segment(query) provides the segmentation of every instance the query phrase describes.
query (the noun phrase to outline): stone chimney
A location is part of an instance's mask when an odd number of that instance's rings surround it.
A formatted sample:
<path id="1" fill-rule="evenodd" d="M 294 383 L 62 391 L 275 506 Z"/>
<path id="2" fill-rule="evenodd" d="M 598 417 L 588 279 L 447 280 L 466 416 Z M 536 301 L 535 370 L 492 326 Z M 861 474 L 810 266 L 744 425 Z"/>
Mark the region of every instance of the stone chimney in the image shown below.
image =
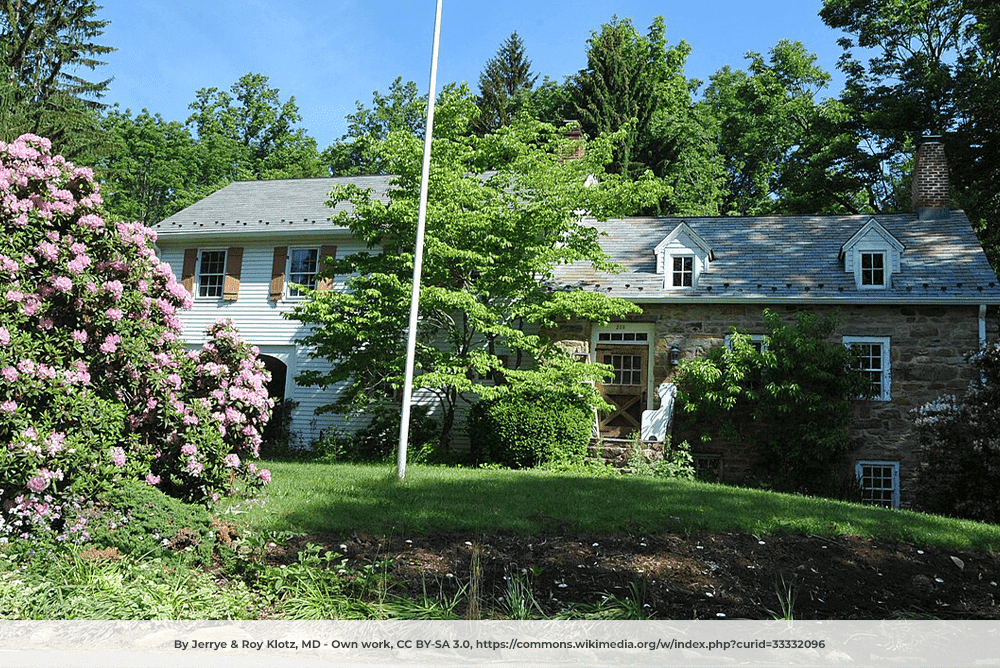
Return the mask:
<path id="1" fill-rule="evenodd" d="M 578 122 L 574 121 L 567 121 L 563 131 L 565 137 L 576 146 L 569 149 L 563 157 L 563 160 L 573 160 L 582 158 L 585 151 L 585 144 L 583 136 L 583 132 Z"/>
<path id="2" fill-rule="evenodd" d="M 912 207 L 918 218 L 924 220 L 947 218 L 950 214 L 949 173 L 944 144 L 940 136 L 924 136 L 921 140 L 917 153 L 912 180 Z"/>

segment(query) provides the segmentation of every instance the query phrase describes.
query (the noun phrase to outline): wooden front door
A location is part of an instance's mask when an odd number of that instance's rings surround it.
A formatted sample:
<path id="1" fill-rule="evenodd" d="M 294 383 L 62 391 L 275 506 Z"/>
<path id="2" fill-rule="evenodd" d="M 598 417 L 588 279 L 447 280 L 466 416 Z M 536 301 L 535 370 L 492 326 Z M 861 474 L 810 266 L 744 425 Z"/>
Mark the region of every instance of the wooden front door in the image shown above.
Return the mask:
<path id="1" fill-rule="evenodd" d="M 647 408 L 648 346 L 612 345 L 599 345 L 596 349 L 596 362 L 611 366 L 614 371 L 614 378 L 600 385 L 602 394 L 607 402 L 615 407 L 613 411 L 599 414 L 599 425 L 601 436 L 609 438 L 627 438 L 641 429 L 642 412 Z"/>

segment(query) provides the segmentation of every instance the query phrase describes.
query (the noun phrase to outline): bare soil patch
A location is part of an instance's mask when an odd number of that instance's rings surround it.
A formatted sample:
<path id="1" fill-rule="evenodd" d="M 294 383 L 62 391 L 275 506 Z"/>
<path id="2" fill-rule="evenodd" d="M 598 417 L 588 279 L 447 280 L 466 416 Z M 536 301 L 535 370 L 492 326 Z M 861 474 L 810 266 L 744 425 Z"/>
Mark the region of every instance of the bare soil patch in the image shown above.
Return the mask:
<path id="1" fill-rule="evenodd" d="M 452 596 L 471 581 L 474 561 L 478 561 L 480 605 L 484 617 L 503 617 L 511 578 L 527 583 L 543 614 L 553 616 L 573 605 L 596 605 L 610 597 L 637 601 L 652 619 L 769 619 L 782 613 L 782 601 L 792 596 L 792 612 L 795 619 L 895 619 L 899 618 L 1000 619 L 1000 555 L 960 551 L 855 537 L 788 535 L 759 537 L 743 534 L 615 536 L 543 535 L 539 536 L 438 534 L 427 536 L 375 536 L 359 533 L 348 536 L 303 535 L 269 551 L 268 559 L 275 563 L 289 563 L 310 542 L 345 556 L 351 568 L 384 562 L 392 580 L 416 596 L 441 594 Z"/>

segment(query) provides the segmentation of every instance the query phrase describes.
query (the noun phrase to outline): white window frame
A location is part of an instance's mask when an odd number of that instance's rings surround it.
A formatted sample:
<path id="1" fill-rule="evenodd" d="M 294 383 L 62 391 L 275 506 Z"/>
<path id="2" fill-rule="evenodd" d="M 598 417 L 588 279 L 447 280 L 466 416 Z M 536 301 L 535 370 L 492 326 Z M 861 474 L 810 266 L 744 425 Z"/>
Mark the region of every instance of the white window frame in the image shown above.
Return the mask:
<path id="1" fill-rule="evenodd" d="M 890 492 L 890 502 L 892 508 L 900 508 L 900 465 L 899 461 L 875 460 L 857 460 L 856 465 L 856 478 L 861 491 L 864 502 L 874 505 L 885 505 L 881 503 L 875 503 L 873 499 L 864 499 L 865 495 L 874 492 Z M 872 477 L 865 475 L 865 467 L 881 467 L 890 469 L 890 486 L 874 488 L 865 486 L 865 481 Z"/>
<path id="2" fill-rule="evenodd" d="M 855 345 L 875 344 L 880 345 L 881 372 L 880 393 L 870 398 L 877 401 L 891 401 L 891 370 L 890 337 L 870 336 L 843 336 L 843 344 L 849 348 Z M 872 371 L 872 369 L 862 369 L 866 371 Z"/>
<path id="3" fill-rule="evenodd" d="M 697 259 L 694 254 L 675 254 L 668 256 L 670 264 L 669 271 L 670 281 L 670 288 L 681 290 L 692 289 L 696 286 L 697 263 Z M 681 263 L 681 268 L 677 269 L 676 264 L 679 260 Z M 689 284 L 683 284 L 686 276 L 689 280 Z M 690 266 L 684 267 L 686 261 Z M 678 279 L 681 280 L 680 284 L 677 283 Z"/>
<path id="4" fill-rule="evenodd" d="M 607 325 L 594 326 L 591 331 L 589 346 L 589 354 L 590 362 L 595 363 L 600 361 L 597 357 L 597 346 L 613 345 L 646 346 L 646 361 L 648 365 L 646 387 L 646 410 L 652 410 L 654 398 L 654 340 L 655 336 L 654 325 L 649 323 L 611 323 Z M 617 338 L 616 334 L 622 334 L 621 341 Z M 602 334 L 610 334 L 602 340 Z M 632 337 L 624 336 L 631 333 Z"/>
<path id="5" fill-rule="evenodd" d="M 888 282 L 889 268 L 888 264 L 890 260 L 886 251 L 880 250 L 858 250 L 858 283 L 859 289 L 865 290 L 880 289 L 886 289 Z M 865 256 L 881 257 L 882 263 L 881 267 L 876 270 L 875 268 L 867 269 L 864 266 Z M 881 271 L 882 277 L 882 282 L 865 283 L 866 273 L 870 273 L 874 274 L 875 271 Z"/>
<path id="6" fill-rule="evenodd" d="M 313 287 L 310 289 L 315 289 L 318 285 L 318 275 L 321 270 L 321 249 L 317 246 L 299 246 L 297 247 L 289 247 L 286 264 L 285 298 L 293 300 L 300 299 L 306 296 L 306 292 L 301 292 L 292 285 L 294 283 L 309 286 L 299 281 L 293 281 L 292 276 L 304 276 L 309 274 L 301 272 L 293 274 L 292 269 L 293 257 L 296 251 L 314 252 L 316 256 L 316 270 L 311 273 L 313 280 Z"/>
<path id="7" fill-rule="evenodd" d="M 759 344 L 758 351 L 761 352 L 769 350 L 769 337 L 763 334 L 743 334 L 749 337 L 751 344 Z M 732 334 L 726 334 L 724 344 L 727 349 L 732 349 Z"/>
<path id="8" fill-rule="evenodd" d="M 195 274 L 196 283 L 194 293 L 197 300 L 218 300 L 223 298 L 225 290 L 226 273 L 228 258 L 228 253 L 226 248 L 206 248 L 197 250 L 197 264 Z M 205 274 L 203 270 L 204 262 L 204 255 L 207 253 L 222 253 L 221 267 L 221 271 L 217 273 L 213 272 L 209 274 Z M 203 280 L 207 277 L 219 277 L 219 282 L 217 288 L 219 294 L 203 294 L 203 287 L 209 287 L 204 285 Z M 211 286 L 213 290 L 217 286 Z"/>

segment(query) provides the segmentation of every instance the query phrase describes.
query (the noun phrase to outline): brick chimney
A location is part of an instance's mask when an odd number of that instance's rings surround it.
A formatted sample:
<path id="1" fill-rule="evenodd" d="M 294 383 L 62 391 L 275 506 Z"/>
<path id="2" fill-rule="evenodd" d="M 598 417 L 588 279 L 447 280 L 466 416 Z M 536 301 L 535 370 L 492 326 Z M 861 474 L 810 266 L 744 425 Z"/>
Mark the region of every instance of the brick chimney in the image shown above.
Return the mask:
<path id="1" fill-rule="evenodd" d="M 950 214 L 949 173 L 944 144 L 940 136 L 924 136 L 918 148 L 912 180 L 912 208 L 920 220 L 929 220 L 947 218 Z"/>

